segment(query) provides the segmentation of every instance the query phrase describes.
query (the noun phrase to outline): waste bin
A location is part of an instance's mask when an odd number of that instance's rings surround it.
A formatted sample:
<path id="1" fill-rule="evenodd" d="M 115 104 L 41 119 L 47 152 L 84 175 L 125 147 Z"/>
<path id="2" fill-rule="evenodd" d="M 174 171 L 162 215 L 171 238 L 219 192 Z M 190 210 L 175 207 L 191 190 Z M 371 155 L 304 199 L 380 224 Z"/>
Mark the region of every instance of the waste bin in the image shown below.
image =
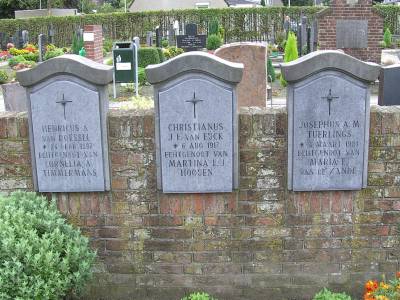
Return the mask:
<path id="1" fill-rule="evenodd" d="M 115 77 L 115 83 L 131 83 L 135 82 L 135 59 L 136 61 L 135 55 L 134 42 L 115 42 L 113 45 L 113 57 Z"/>

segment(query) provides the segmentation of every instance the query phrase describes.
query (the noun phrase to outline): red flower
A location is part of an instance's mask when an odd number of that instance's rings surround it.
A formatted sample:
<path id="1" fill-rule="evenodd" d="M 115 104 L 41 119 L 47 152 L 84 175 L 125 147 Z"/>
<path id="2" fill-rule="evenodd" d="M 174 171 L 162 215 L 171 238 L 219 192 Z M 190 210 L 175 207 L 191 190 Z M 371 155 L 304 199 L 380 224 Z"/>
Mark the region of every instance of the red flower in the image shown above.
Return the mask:
<path id="1" fill-rule="evenodd" d="M 396 278 L 400 278 L 400 272 L 399 270 L 396 274 Z"/>
<path id="2" fill-rule="evenodd" d="M 378 287 L 378 282 L 376 281 L 369 280 L 365 285 L 365 289 L 367 293 L 370 292 L 371 292 L 375 291 Z"/>

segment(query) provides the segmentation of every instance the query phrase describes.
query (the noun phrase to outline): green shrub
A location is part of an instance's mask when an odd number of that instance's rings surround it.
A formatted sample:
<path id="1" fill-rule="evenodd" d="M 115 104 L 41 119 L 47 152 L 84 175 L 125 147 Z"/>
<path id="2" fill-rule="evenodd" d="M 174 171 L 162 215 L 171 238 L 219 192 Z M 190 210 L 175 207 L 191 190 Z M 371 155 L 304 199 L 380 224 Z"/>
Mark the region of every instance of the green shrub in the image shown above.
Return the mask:
<path id="1" fill-rule="evenodd" d="M 222 41 L 219 35 L 214 34 L 207 36 L 207 41 L 206 46 L 208 50 L 215 50 L 219 48 L 222 44 Z"/>
<path id="2" fill-rule="evenodd" d="M 140 48 L 138 51 L 138 61 L 139 67 L 145 68 L 149 65 L 153 64 L 157 64 L 160 63 L 160 59 L 157 48 L 153 47 L 146 47 L 144 48 Z"/>
<path id="3" fill-rule="evenodd" d="M 162 48 L 155 48 L 157 49 L 160 60 L 160 62 L 164 62 L 166 59 Z"/>
<path id="4" fill-rule="evenodd" d="M 175 47 L 176 46 L 172 47 L 169 47 L 168 49 L 169 57 L 166 57 L 169 59 L 184 53 L 184 50 L 181 48 Z"/>
<path id="5" fill-rule="evenodd" d="M 84 46 L 84 41 L 82 36 L 78 38 L 77 34 L 74 32 L 73 36 L 71 49 L 72 53 L 77 55 L 79 54 L 79 50 Z M 104 45 L 103 46 L 104 48 Z"/>
<path id="6" fill-rule="evenodd" d="M 287 41 L 286 42 L 285 47 L 284 58 L 284 62 L 289 62 L 297 59 L 298 57 L 297 43 L 297 39 L 296 35 L 292 32 L 289 32 Z M 286 80 L 285 80 L 283 74 L 280 79 L 280 81 L 281 85 L 285 87 L 287 84 Z"/>
<path id="7" fill-rule="evenodd" d="M 38 51 L 36 52 L 30 52 L 26 54 L 21 55 L 27 60 L 30 61 L 38 62 L 39 60 L 39 53 Z"/>
<path id="8" fill-rule="evenodd" d="M 108 39 L 106 38 L 103 42 L 103 50 L 107 53 L 111 52 L 113 47 L 113 43 L 112 39 Z"/>
<path id="9" fill-rule="evenodd" d="M 91 276 L 91 269 L 96 255 L 89 248 L 87 238 L 83 237 L 79 231 L 66 223 L 56 206 L 55 202 L 50 202 L 34 193 L 14 192 L 8 197 L 0 196 L 0 299 L 8 300 L 15 299 L 60 299 L 69 294 L 77 294 L 83 289 L 84 285 Z"/>
<path id="10" fill-rule="evenodd" d="M 268 82 L 274 82 L 276 78 L 275 70 L 272 64 L 272 60 L 268 57 L 267 62 L 267 70 Z"/>
<path id="11" fill-rule="evenodd" d="M 385 44 L 386 49 L 387 48 L 390 48 L 392 45 L 392 35 L 389 28 L 386 28 L 386 29 L 384 33 L 383 40 Z"/>
<path id="12" fill-rule="evenodd" d="M 218 300 L 212 297 L 208 294 L 203 292 L 197 292 L 190 294 L 190 295 L 183 298 L 180 300 Z"/>
<path id="13" fill-rule="evenodd" d="M 217 19 L 214 19 L 210 21 L 208 25 L 208 35 L 219 35 L 219 23 Z"/>
<path id="14" fill-rule="evenodd" d="M 44 60 L 47 60 L 55 57 L 60 56 L 64 54 L 63 50 L 59 48 L 54 49 L 56 50 L 51 50 L 46 52 L 44 56 Z"/>
<path id="15" fill-rule="evenodd" d="M 169 41 L 166 39 L 162 39 L 161 44 L 162 48 L 167 48 L 169 45 Z"/>
<path id="16" fill-rule="evenodd" d="M 19 64 L 20 63 L 26 62 L 26 59 L 21 55 L 17 55 L 19 56 L 14 56 L 9 59 L 8 58 L 8 63 L 10 67 L 13 67 Z"/>
<path id="17" fill-rule="evenodd" d="M 351 297 L 347 295 L 344 293 L 336 293 L 332 292 L 325 288 L 322 290 L 314 296 L 313 300 L 351 300 Z"/>
<path id="18" fill-rule="evenodd" d="M 141 86 L 145 85 L 147 83 L 147 79 L 145 71 L 145 69 L 140 67 L 138 69 L 138 84 Z"/>
<path id="19" fill-rule="evenodd" d="M 0 70 L 0 84 L 6 83 L 9 79 L 9 77 L 7 73 L 3 70 Z"/>

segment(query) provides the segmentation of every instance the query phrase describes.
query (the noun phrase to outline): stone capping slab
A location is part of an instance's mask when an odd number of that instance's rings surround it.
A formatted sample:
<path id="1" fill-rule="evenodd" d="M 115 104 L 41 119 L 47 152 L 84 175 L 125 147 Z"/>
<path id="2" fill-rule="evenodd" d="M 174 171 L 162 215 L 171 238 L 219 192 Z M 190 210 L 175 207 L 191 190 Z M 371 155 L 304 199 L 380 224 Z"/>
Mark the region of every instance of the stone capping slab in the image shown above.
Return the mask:
<path id="1" fill-rule="evenodd" d="M 266 48 L 266 44 L 265 43 L 257 42 L 233 42 L 235 43 L 225 44 L 221 46 L 221 47 L 216 50 L 215 50 L 214 54 L 217 55 L 217 53 L 221 51 L 221 49 L 229 48 L 234 47 L 248 47 L 246 46 L 255 47 L 259 47 Z"/>
<path id="2" fill-rule="evenodd" d="M 148 82 L 152 84 L 156 84 L 176 77 L 184 73 L 191 72 L 199 72 L 211 75 L 223 81 L 234 83 L 238 83 L 241 81 L 243 73 L 244 65 L 240 63 L 234 63 L 220 58 L 214 55 L 198 51 L 194 51 L 185 53 L 163 63 L 146 67 L 146 74 Z"/>
<path id="3" fill-rule="evenodd" d="M 369 62 L 364 62 L 342 52 L 337 50 L 323 50 L 321 51 L 315 51 L 296 60 L 288 63 L 281 64 L 281 69 L 286 81 L 289 82 L 295 82 L 301 80 L 314 74 L 326 70 L 336 70 L 347 73 L 349 75 L 359 80 L 367 82 L 375 81 L 379 75 L 381 67 L 377 64 Z"/>
<path id="4" fill-rule="evenodd" d="M 78 77 L 90 83 L 97 85 L 105 85 L 113 81 L 113 67 L 101 64 L 81 56 L 70 54 L 66 54 L 46 61 L 38 65 L 32 69 L 17 71 L 17 79 L 21 85 L 27 87 L 35 85 L 43 80 L 58 74 L 70 75 Z"/>

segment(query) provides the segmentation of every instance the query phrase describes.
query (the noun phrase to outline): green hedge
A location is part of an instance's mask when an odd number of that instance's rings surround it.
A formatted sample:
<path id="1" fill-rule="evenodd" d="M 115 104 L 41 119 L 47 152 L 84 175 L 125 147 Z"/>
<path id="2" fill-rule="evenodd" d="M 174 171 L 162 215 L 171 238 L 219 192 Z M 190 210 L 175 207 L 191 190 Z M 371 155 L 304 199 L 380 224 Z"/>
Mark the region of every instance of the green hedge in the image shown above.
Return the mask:
<path id="1" fill-rule="evenodd" d="M 146 32 L 153 30 L 158 25 L 172 24 L 175 19 L 183 23 L 194 22 L 198 24 L 200 33 L 207 33 L 209 23 L 216 19 L 225 31 L 225 42 L 244 41 L 265 41 L 271 39 L 274 34 L 283 30 L 284 15 L 289 15 L 291 19 L 299 21 L 302 13 L 312 22 L 314 15 L 324 7 L 289 7 L 275 7 L 228 9 L 200 9 L 161 11 L 134 13 L 89 14 L 81 16 L 55 17 L 47 17 L 24 19 L 0 19 L 0 32 L 5 32 L 13 35 L 17 29 L 29 30 L 31 41 L 36 43 L 37 36 L 41 33 L 47 33 L 48 25 L 53 24 L 55 32 L 55 45 L 60 46 L 71 46 L 73 34 L 77 28 L 87 24 L 102 24 L 105 37 L 114 40 L 129 40 L 135 36 L 139 36 L 142 42 L 146 40 Z M 385 28 L 389 28 L 391 32 L 395 34 L 400 32 L 397 23 L 397 18 L 400 14 L 400 6 L 393 6 L 378 5 L 374 7 L 385 17 Z M 164 25 L 164 30 L 168 29 Z"/>
<path id="2" fill-rule="evenodd" d="M 146 68 L 149 65 L 154 64 L 158 64 L 160 63 L 160 59 L 159 54 L 157 48 L 151 47 L 147 47 L 149 48 L 140 48 L 138 52 L 138 66 L 142 68 Z"/>

